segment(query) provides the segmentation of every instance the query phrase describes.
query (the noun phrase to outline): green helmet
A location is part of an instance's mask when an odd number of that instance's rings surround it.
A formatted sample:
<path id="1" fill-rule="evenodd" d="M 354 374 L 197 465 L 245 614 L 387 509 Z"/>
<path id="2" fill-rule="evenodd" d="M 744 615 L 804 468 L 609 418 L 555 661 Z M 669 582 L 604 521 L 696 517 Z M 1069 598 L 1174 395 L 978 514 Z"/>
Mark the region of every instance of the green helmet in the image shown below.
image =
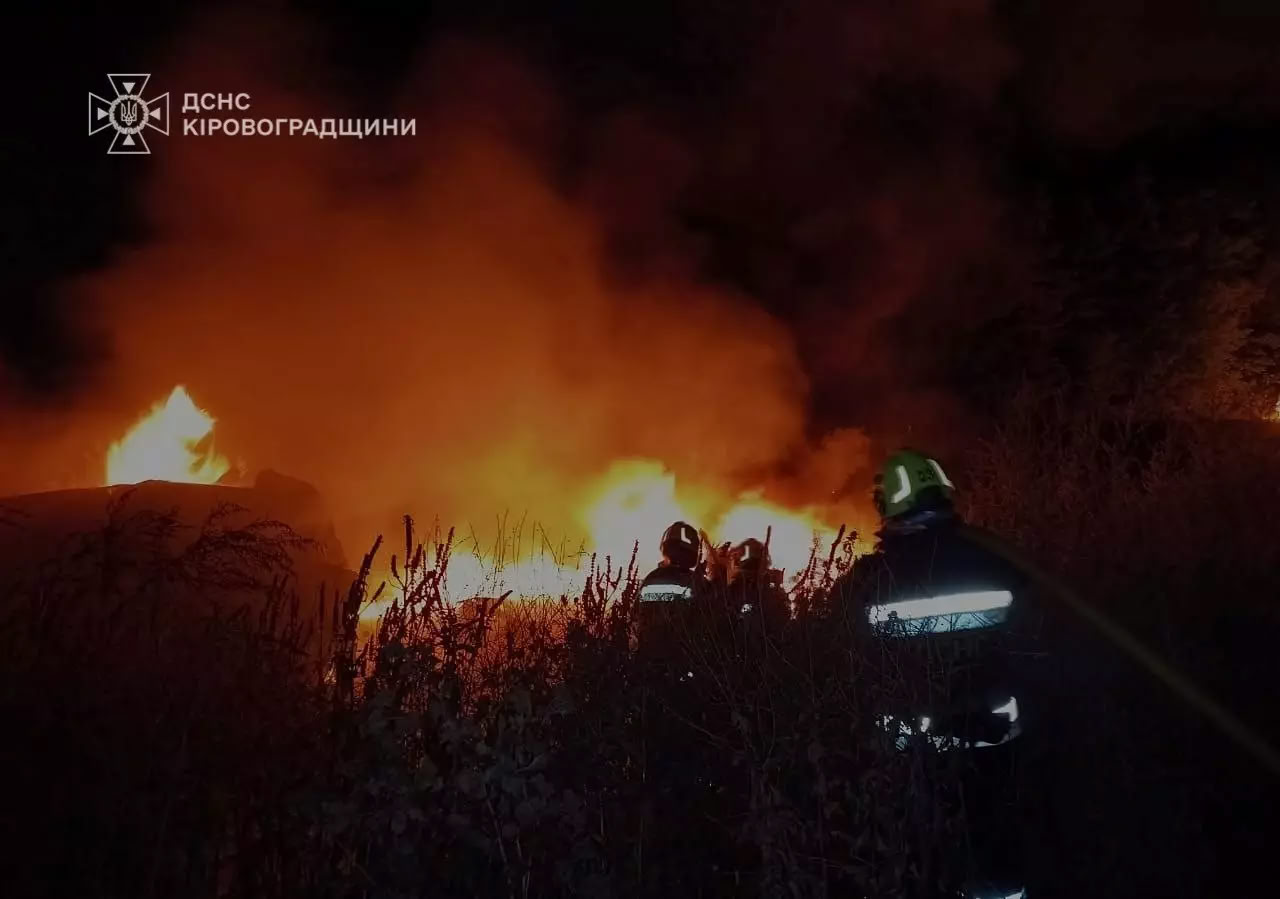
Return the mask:
<path id="1" fill-rule="evenodd" d="M 909 449 L 902 449 L 889 456 L 875 480 L 875 502 L 882 519 L 894 519 L 913 512 L 950 507 L 954 486 L 937 460 L 923 453 Z"/>

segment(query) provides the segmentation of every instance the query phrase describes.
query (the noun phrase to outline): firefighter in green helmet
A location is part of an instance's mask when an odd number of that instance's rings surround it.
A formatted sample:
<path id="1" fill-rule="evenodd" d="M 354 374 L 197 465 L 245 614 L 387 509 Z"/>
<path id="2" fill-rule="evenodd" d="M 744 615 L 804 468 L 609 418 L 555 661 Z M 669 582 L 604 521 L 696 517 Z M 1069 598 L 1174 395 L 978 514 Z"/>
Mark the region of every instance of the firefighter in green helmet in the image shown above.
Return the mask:
<path id="1" fill-rule="evenodd" d="M 1027 608 L 1025 580 L 1010 564 L 972 540 L 954 504 L 956 487 L 942 463 L 931 454 L 907 448 L 889 455 L 874 480 L 873 499 L 881 522 L 875 551 L 856 560 L 852 569 L 832 586 L 832 609 L 861 643 L 870 678 L 894 683 L 893 689 L 880 694 L 870 719 L 896 751 L 927 745 L 943 751 L 958 752 L 977 763 L 979 774 L 968 782 L 965 796 L 973 855 L 961 862 L 967 895 L 1019 895 L 1024 888 L 1018 827 L 1013 826 L 1012 785 L 1005 773 L 1031 709 L 1010 659 L 1033 611 Z"/>

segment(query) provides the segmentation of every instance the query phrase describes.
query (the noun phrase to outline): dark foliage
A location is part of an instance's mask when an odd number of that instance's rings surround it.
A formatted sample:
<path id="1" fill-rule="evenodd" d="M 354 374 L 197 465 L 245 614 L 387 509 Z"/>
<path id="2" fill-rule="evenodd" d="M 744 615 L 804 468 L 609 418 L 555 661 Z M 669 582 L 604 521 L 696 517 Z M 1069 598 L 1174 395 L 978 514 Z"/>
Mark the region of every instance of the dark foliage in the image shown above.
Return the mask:
<path id="1" fill-rule="evenodd" d="M 781 632 L 733 619 L 724 600 L 639 628 L 634 560 L 626 570 L 593 568 L 580 595 L 538 602 L 496 596 L 451 605 L 440 593 L 452 542 L 418 543 L 409 520 L 389 589 L 370 583 L 379 540 L 347 592 L 303 603 L 291 590 L 290 557 L 304 546 L 281 524 L 228 527 L 221 511 L 177 544 L 171 516 L 120 509 L 103 532 L 79 537 L 55 565 L 10 591 L 0 608 L 0 704 L 8 736 L 1 744 L 10 779 L 3 843 L 14 855 L 6 893 L 17 896 L 326 896 L 937 895 L 960 875 L 975 835 L 966 774 L 928 746 L 891 753 L 869 712 L 902 684 L 873 671 L 823 597 L 832 577 L 850 562 L 851 543 L 843 538 L 812 565 L 794 596 L 795 620 Z M 1222 431 L 1077 411 L 1067 398 L 1025 393 L 1008 425 L 972 451 L 965 467 L 970 515 L 1014 539 L 1268 734 L 1278 730 L 1260 667 L 1276 612 L 1267 586 L 1280 559 L 1267 520 L 1280 505 L 1269 472 L 1275 444 L 1266 430 Z M 1271 782 L 1163 689 L 1060 609 L 1049 613 L 1057 702 L 1014 776 L 1036 895 L 1213 895 L 1250 879 L 1243 862 L 1265 845 Z M 385 592 L 392 597 L 371 634 L 361 634 L 360 612 Z"/>
<path id="2" fill-rule="evenodd" d="M 376 545 L 348 594 L 332 600 L 333 638 L 318 669 L 306 630 L 325 615 L 304 616 L 284 593 L 286 556 L 273 555 L 290 536 L 265 528 L 220 532 L 215 518 L 186 550 L 166 556 L 152 539 L 175 524 L 161 514 L 113 521 L 106 534 L 85 538 L 60 566 L 7 598 L 3 641 L 7 771 L 23 773 L 7 796 L 13 803 L 6 840 L 24 862 L 9 883 L 14 895 L 153 896 L 675 895 L 882 893 L 921 874 L 913 847 L 938 841 L 946 806 L 929 799 L 913 805 L 923 760 L 875 749 L 871 732 L 850 725 L 860 716 L 854 657 L 822 627 L 768 635 L 710 608 L 672 622 L 663 641 L 636 644 L 634 571 L 592 571 L 581 595 L 543 602 L 479 599 L 454 607 L 440 596 L 450 543 L 424 548 L 407 527 L 405 556 L 392 558 L 395 598 L 368 639 L 357 639 L 357 613 L 371 598 L 367 585 Z M 194 603 L 202 583 L 222 586 L 232 570 L 251 580 L 236 583 L 240 605 Z M 119 559 L 139 559 L 138 546 L 156 551 L 131 579 L 117 576 Z M 818 589 L 827 572 L 817 565 L 809 587 Z"/>

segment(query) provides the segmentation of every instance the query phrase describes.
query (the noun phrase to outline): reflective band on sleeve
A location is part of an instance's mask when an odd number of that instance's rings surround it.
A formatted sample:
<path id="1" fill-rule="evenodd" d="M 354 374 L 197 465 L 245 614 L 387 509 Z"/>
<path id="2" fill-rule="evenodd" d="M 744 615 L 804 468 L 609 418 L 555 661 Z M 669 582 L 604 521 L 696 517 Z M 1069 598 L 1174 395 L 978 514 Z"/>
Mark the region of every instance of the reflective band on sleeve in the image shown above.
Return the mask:
<path id="1" fill-rule="evenodd" d="M 867 607 L 868 618 L 873 625 L 885 625 L 894 622 L 919 622 L 921 631 L 945 632 L 986 627 L 1003 622 L 1013 598 L 1008 590 L 943 594 L 931 597 L 902 600 Z"/>
<path id="2" fill-rule="evenodd" d="M 640 592 L 641 601 L 671 601 L 690 598 L 692 594 L 691 587 L 671 584 L 651 584 L 642 588 Z"/>

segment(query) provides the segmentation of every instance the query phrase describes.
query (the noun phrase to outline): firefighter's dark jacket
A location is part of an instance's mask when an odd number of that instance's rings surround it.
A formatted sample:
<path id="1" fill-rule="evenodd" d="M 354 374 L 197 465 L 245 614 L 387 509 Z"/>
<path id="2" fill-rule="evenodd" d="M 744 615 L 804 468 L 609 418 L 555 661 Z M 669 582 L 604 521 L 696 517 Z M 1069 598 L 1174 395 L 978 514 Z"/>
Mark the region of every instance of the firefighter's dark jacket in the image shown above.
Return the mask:
<path id="1" fill-rule="evenodd" d="M 1032 582 L 1020 570 L 970 537 L 974 530 L 955 516 L 931 522 L 927 527 L 904 532 L 882 531 L 876 551 L 858 559 L 852 569 L 833 585 L 828 613 L 841 620 L 837 631 L 852 635 L 863 648 L 858 657 L 873 668 L 863 670 L 870 674 L 886 663 L 900 674 L 901 656 L 886 643 L 872 632 L 866 613 L 866 607 L 900 600 L 978 591 L 1007 590 L 1013 595 L 1006 622 L 991 630 L 930 634 L 910 640 L 911 644 L 936 646 L 942 654 L 949 655 L 948 646 L 964 647 L 965 656 L 978 665 L 964 679 L 976 690 L 981 683 L 1003 683 L 1020 693 L 1028 689 L 1040 694 L 1037 657 L 1043 607 L 1030 590 Z"/>
<path id="2" fill-rule="evenodd" d="M 1029 581 L 1015 567 L 968 537 L 974 529 L 956 516 L 917 529 L 901 532 L 881 531 L 875 552 L 858 558 L 850 570 L 835 582 L 831 591 L 832 611 L 859 618 L 867 606 L 896 600 L 951 593 L 984 590 L 1008 590 L 1014 598 L 1010 619 L 1017 619 L 1029 601 Z"/>

